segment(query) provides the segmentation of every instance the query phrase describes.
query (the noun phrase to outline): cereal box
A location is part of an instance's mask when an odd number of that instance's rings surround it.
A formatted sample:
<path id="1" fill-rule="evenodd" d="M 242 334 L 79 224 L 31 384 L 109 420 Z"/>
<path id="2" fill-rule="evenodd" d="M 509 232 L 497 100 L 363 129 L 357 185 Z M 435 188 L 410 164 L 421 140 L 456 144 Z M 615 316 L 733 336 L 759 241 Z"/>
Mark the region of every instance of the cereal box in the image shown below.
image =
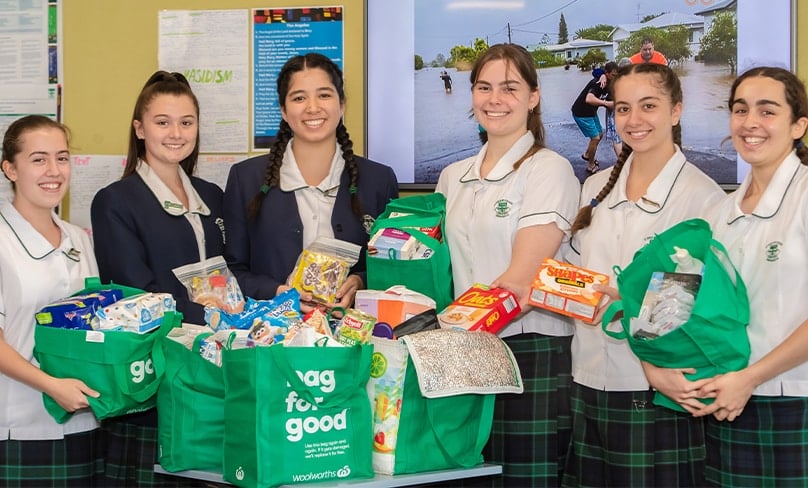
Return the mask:
<path id="1" fill-rule="evenodd" d="M 520 313 L 521 309 L 515 296 L 510 291 L 500 288 L 490 288 L 484 285 L 477 283 L 470 288 L 444 309 L 438 316 L 438 320 L 443 328 L 456 328 L 471 331 L 480 330 L 495 333 L 502 329 L 515 317 Z"/>
<path id="2" fill-rule="evenodd" d="M 594 318 L 602 293 L 594 290 L 592 286 L 596 284 L 607 285 L 609 280 L 608 276 L 566 263 L 560 262 L 547 258 L 541 265 L 533 282 L 529 303 L 534 306 L 546 309 L 591 323 Z"/>

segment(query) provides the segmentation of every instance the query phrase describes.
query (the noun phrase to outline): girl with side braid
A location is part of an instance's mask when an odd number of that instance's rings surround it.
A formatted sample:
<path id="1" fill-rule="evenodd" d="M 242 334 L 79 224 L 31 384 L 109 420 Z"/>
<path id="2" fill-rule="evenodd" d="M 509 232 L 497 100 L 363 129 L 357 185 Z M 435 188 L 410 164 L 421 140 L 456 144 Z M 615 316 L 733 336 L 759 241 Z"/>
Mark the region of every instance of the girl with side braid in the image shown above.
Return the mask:
<path id="1" fill-rule="evenodd" d="M 572 253 L 569 260 L 586 268 L 609 274 L 614 284 L 613 265 L 628 266 L 637 251 L 658 233 L 681 221 L 701 216 L 704 208 L 717 202 L 725 195 L 716 183 L 686 160 L 681 148 L 682 89 L 676 74 L 665 65 L 646 63 L 622 67 L 612 82 L 616 128 L 625 145 L 615 165 L 592 176 L 584 183 L 581 199 L 582 207 L 572 226 Z M 563 482 L 563 486 L 698 486 L 702 484 L 705 452 L 703 423 L 690 415 L 652 404 L 654 393 L 643 369 L 650 366 L 640 362 L 625 342 L 610 338 L 603 333 L 598 315 L 594 326 L 577 321 L 572 346 L 572 439 Z M 663 382 L 652 385 L 686 406 L 699 404 L 696 398 L 700 383 L 687 381 L 684 375 L 692 370 L 663 370 Z M 616 300 L 618 290 L 606 286 L 606 295 Z"/>
<path id="2" fill-rule="evenodd" d="M 352 142 L 342 119 L 345 106 L 345 97 L 342 73 L 338 66 L 327 57 L 316 52 L 288 59 L 277 78 L 277 89 L 282 118 L 277 135 L 269 153 L 238 163 L 231 169 L 225 191 L 224 216 L 227 228 L 225 257 L 244 294 L 257 299 L 268 299 L 289 288 L 286 284 L 301 251 L 320 236 L 350 241 L 363 247 L 362 256 L 337 294 L 338 303 L 328 305 L 350 306 L 357 290 L 365 286 L 365 256 L 371 225 L 390 200 L 398 197 L 398 184 L 391 168 L 355 155 Z M 303 309 L 309 309 L 311 297 L 302 292 Z"/>

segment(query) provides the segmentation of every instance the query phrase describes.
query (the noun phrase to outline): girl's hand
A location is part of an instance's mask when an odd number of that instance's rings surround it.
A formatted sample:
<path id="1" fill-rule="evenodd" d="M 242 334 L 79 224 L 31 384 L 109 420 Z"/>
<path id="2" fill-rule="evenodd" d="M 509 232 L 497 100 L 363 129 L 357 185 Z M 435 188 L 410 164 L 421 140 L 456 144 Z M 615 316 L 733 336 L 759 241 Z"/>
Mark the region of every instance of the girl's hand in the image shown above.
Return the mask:
<path id="1" fill-rule="evenodd" d="M 662 368 L 643 361 L 642 366 L 650 385 L 677 403 L 690 413 L 696 416 L 706 406 L 698 400 L 699 390 L 712 379 L 709 378 L 695 381 L 691 381 L 686 378 L 684 374 L 693 374 L 697 371 L 692 368 Z"/>
<path id="2" fill-rule="evenodd" d="M 703 416 L 711 414 L 719 421 L 725 420 L 732 421 L 740 415 L 751 397 L 756 385 L 747 376 L 747 369 L 728 373 L 713 378 L 707 383 L 701 387 L 698 394 L 702 397 L 714 397 L 715 401 L 700 412 L 695 416 Z"/>
<path id="3" fill-rule="evenodd" d="M 603 294 L 598 305 L 598 309 L 593 320 L 592 324 L 598 326 L 601 324 L 603 316 L 608 307 L 611 303 L 621 299 L 619 292 L 616 288 L 606 285 L 596 284 L 592 286 L 595 291 L 603 292 Z"/>
<path id="4" fill-rule="evenodd" d="M 353 274 L 348 276 L 346 280 L 336 293 L 336 302 L 327 304 L 328 308 L 341 307 L 346 309 L 353 306 L 355 296 L 357 291 L 363 288 L 364 284 L 362 280 L 358 275 Z"/>
<path id="5" fill-rule="evenodd" d="M 53 378 L 45 392 L 50 396 L 67 412 L 72 412 L 90 406 L 86 396 L 97 398 L 101 395 L 96 391 L 90 388 L 83 382 L 77 379 L 69 378 Z"/>

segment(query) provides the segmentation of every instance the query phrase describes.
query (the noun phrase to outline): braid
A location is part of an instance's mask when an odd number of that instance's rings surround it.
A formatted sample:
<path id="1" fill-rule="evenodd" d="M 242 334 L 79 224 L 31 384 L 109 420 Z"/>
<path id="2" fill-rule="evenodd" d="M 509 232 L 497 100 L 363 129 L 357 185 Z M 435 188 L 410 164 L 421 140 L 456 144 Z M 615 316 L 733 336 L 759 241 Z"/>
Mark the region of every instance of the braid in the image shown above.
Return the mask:
<path id="1" fill-rule="evenodd" d="M 798 156 L 800 160 L 803 165 L 808 165 L 808 147 L 800 140 L 795 140 L 796 155 Z"/>
<path id="2" fill-rule="evenodd" d="M 349 172 L 350 184 L 349 190 L 351 199 L 352 212 L 358 217 L 362 217 L 362 210 L 357 190 L 359 181 L 359 173 L 358 166 L 353 149 L 353 143 L 350 138 L 346 128 L 341 121 L 336 129 L 337 140 L 341 147 L 345 164 L 345 169 Z"/>
<path id="3" fill-rule="evenodd" d="M 265 171 L 264 179 L 261 190 L 251 199 L 248 205 L 247 212 L 249 220 L 256 220 L 260 211 L 263 202 L 267 195 L 269 189 L 279 186 L 280 182 L 280 171 L 286 147 L 293 134 L 291 128 L 285 120 L 281 120 L 278 132 L 268 155 L 268 162 Z"/>
<path id="4" fill-rule="evenodd" d="M 622 151 L 611 171 L 609 178 L 607 182 L 591 203 L 581 208 L 576 216 L 571 228 L 571 232 L 573 235 L 579 231 L 589 226 L 591 222 L 592 210 L 596 205 L 603 201 L 613 188 L 617 181 L 624 165 L 632 151 L 631 147 L 624 143 Z"/>

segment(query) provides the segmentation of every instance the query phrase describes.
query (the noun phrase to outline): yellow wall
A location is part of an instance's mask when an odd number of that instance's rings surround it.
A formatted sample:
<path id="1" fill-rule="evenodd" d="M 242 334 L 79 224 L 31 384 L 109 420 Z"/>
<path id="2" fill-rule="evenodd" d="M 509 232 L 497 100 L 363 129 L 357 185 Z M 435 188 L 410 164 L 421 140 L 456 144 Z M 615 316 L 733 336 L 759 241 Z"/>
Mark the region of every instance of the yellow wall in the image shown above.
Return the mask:
<path id="1" fill-rule="evenodd" d="M 126 154 L 128 128 L 134 104 L 141 87 L 158 66 L 158 14 L 160 10 L 234 9 L 255 7 L 344 6 L 344 65 L 347 103 L 345 121 L 358 152 L 363 153 L 364 139 L 364 0 L 341 0 L 317 3 L 310 0 L 285 0 L 281 2 L 250 0 L 63 0 L 64 64 L 64 120 L 73 134 L 72 145 L 74 154 Z M 251 49 L 250 41 L 245 38 L 245 49 Z"/>

